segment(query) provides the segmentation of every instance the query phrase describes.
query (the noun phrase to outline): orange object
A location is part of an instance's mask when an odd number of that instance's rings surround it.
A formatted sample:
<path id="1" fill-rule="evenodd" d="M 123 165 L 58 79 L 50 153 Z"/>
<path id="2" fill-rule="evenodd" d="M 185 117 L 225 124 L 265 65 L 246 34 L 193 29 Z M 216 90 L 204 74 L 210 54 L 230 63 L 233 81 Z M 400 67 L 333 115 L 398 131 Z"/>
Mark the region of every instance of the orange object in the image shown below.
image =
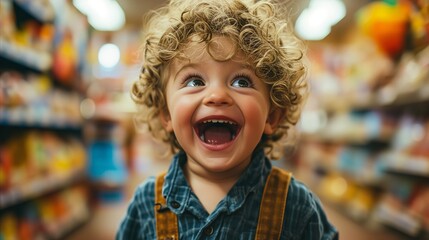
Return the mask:
<path id="1" fill-rule="evenodd" d="M 376 2 L 373 2 L 360 9 L 357 15 L 357 20 L 358 28 L 372 39 L 384 53 L 391 57 L 395 57 L 403 51 L 405 45 L 405 41 L 408 25 L 411 10 L 409 5 L 405 2 L 398 2 L 395 6 L 381 1 Z"/>
<path id="2" fill-rule="evenodd" d="M 62 41 L 58 46 L 54 53 L 53 72 L 55 76 L 62 84 L 69 85 L 71 84 L 77 74 L 77 60 L 78 62 L 77 51 L 73 44 L 72 34 L 70 31 L 66 31 L 64 37 Z"/>

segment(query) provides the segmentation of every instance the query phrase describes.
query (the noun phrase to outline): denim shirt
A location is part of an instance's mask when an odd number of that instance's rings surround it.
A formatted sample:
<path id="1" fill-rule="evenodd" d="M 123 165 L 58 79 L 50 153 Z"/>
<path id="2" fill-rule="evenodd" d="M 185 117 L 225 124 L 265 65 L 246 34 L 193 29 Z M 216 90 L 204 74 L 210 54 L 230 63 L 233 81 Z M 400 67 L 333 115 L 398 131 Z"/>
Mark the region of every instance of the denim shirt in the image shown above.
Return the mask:
<path id="1" fill-rule="evenodd" d="M 217 206 L 211 214 L 206 211 L 187 183 L 182 168 L 186 161 L 186 156 L 183 152 L 175 155 L 166 176 L 162 191 L 167 201 L 167 206 L 178 216 L 179 238 L 185 239 L 255 239 L 260 204 L 266 179 L 272 167 L 270 161 L 265 156 L 262 150 L 254 152 L 250 164 L 239 179 L 226 196 Z M 305 185 L 304 185 L 292 177 L 288 193 L 281 239 L 304 239 L 308 240 L 323 239 L 338 239 L 337 230 L 329 223 L 317 197 L 311 193 Z M 156 239 L 156 232 L 154 210 L 154 195 L 155 177 L 150 177 L 138 187 L 131 201 L 126 214 L 117 233 L 116 239 L 120 240 L 143 239 Z"/>

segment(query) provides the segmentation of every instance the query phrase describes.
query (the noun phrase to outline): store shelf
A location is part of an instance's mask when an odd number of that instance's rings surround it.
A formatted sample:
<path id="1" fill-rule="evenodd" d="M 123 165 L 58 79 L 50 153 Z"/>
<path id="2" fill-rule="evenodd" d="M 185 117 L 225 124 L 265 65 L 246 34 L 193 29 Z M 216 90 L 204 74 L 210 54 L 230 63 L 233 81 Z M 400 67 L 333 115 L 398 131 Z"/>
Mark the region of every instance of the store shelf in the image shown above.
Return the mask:
<path id="1" fill-rule="evenodd" d="M 365 103 L 354 103 L 351 101 L 349 108 L 351 109 L 364 111 L 376 109 L 388 109 L 401 108 L 413 105 L 425 104 L 429 104 L 429 85 L 423 85 L 422 87 L 409 92 L 400 93 L 390 92 L 392 93 L 387 93 L 388 97 L 384 96 L 383 97 L 383 93 L 379 93 L 371 95 Z"/>
<path id="2" fill-rule="evenodd" d="M 424 172 L 420 171 L 417 171 L 413 169 L 401 168 L 396 168 L 390 167 L 392 168 L 387 168 L 386 167 L 385 172 L 389 174 L 395 175 L 412 178 L 417 179 L 421 179 L 421 180 L 429 182 L 429 172 L 425 171 Z"/>
<path id="3" fill-rule="evenodd" d="M 402 93 L 398 95 L 397 96 L 392 102 L 378 104 L 379 106 L 387 108 L 406 106 L 407 105 L 424 104 L 429 103 L 429 85 L 423 85 L 422 87 L 417 89 L 414 91 L 407 93 Z"/>
<path id="4" fill-rule="evenodd" d="M 385 185 L 381 178 L 377 178 L 373 176 L 369 176 L 369 172 L 365 172 L 365 177 L 362 172 L 360 170 L 358 174 L 350 172 L 340 170 L 335 167 L 321 166 L 323 165 L 318 164 L 315 168 L 314 170 L 319 174 L 325 175 L 328 174 L 333 174 L 338 175 L 351 182 L 358 186 L 374 189 L 382 189 Z"/>
<path id="5" fill-rule="evenodd" d="M 385 156 L 387 163 L 384 170 L 386 173 L 404 176 L 404 177 L 417 178 L 415 179 L 429 180 L 429 161 L 426 157 L 416 156 L 412 156 L 405 154 L 397 153 L 389 153 Z"/>
<path id="6" fill-rule="evenodd" d="M 334 135 L 329 133 L 329 131 L 321 131 L 314 134 L 309 134 L 303 133 L 303 141 L 320 142 L 330 144 L 343 144 L 351 146 L 368 147 L 372 149 L 382 149 L 388 147 L 390 144 L 390 136 L 380 137 L 376 138 L 368 136 L 365 136 L 365 134 L 358 136 L 354 136 L 351 134 L 345 133 L 338 135 Z"/>
<path id="7" fill-rule="evenodd" d="M 0 217 L 0 223 L 8 223 L 11 227 L 7 231 L 1 232 L 0 236 L 4 239 L 64 239 L 78 229 L 88 222 L 92 213 L 86 199 L 89 192 L 81 191 L 85 188 L 83 184 L 72 186 L 66 190 L 60 190 L 52 194 L 42 196 L 35 201 L 29 201 L 12 210 L 5 210 Z M 19 225 L 21 230 L 17 231 L 14 227 Z M 27 215 L 22 213 L 27 211 Z"/>
<path id="8" fill-rule="evenodd" d="M 417 36 L 415 27 L 398 36 L 386 37 L 381 44 L 379 27 L 393 28 L 389 22 L 377 18 L 382 13 L 387 15 L 390 10 L 402 4 L 398 3 L 389 4 L 389 10 L 366 11 L 361 8 L 357 27 L 363 32 L 353 30 L 353 37 L 342 44 L 338 42 L 316 44 L 310 57 L 316 67 L 310 79 L 312 86 L 312 93 L 308 102 L 307 115 L 303 114 L 303 130 L 313 134 L 303 137 L 300 148 L 298 166 L 307 169 L 320 165 L 328 165 L 329 169 L 315 170 L 309 179 L 315 183 L 318 195 L 348 219 L 360 220 L 359 225 L 370 225 L 376 218 L 381 228 L 385 229 L 400 239 L 429 239 L 429 215 L 427 210 L 429 201 L 429 75 L 429 48 L 427 23 L 421 25 L 422 35 Z M 403 1 L 410 6 L 410 12 L 406 23 L 415 26 L 420 19 L 415 16 L 427 16 L 425 10 L 429 4 L 412 1 Z M 407 39 L 406 44 L 394 57 L 380 50 L 397 40 L 401 41 Z M 371 239 L 392 239 L 388 237 L 371 237 Z M 391 16 L 385 19 L 393 20 L 397 16 Z M 369 239 L 358 235 L 356 239 Z M 360 39 L 364 34 L 365 42 Z"/>
<path id="9" fill-rule="evenodd" d="M 373 232 L 375 231 L 383 235 L 394 235 L 398 237 L 398 239 L 409 240 L 423 240 L 427 239 L 428 234 L 425 230 L 420 218 L 410 213 L 405 208 L 401 209 L 394 208 L 382 200 L 369 210 L 370 209 L 365 209 L 356 202 L 343 201 L 345 199 L 336 199 L 320 189 L 324 188 L 317 183 L 310 184 L 311 188 L 320 198 L 323 204 L 327 206 L 345 218 L 349 221 L 359 225 L 365 232 Z"/>
<path id="10" fill-rule="evenodd" d="M 49 23 L 53 22 L 55 17 L 53 9 L 51 5 L 47 4 L 50 1 L 19 0 L 13 0 L 13 2 L 16 8 L 17 9 L 22 12 L 29 16 L 30 18 L 34 19 L 39 22 L 44 23 Z"/>
<path id="11" fill-rule="evenodd" d="M 61 1 L 54 3 L 48 0 L 8 0 L 0 5 L 4 7 L 0 20 L 4 25 L 5 33 L 0 35 L 0 71 L 2 97 L 0 107 L 0 239 L 62 239 L 88 221 L 91 214 L 89 196 L 88 177 L 86 171 L 86 155 L 84 139 L 84 120 L 80 113 L 80 102 L 84 94 L 77 88 L 64 87 L 57 81 L 53 65 L 55 55 L 68 60 L 68 56 L 57 54 L 57 45 L 65 42 L 65 36 L 57 33 L 70 30 L 70 36 L 75 40 L 88 30 L 86 25 L 81 25 L 86 19 L 80 15 L 72 15 L 74 9 L 69 1 Z M 75 73 L 70 81 L 81 81 L 83 71 Z M 79 49 L 73 40 L 72 52 Z M 83 44 L 88 39 L 81 38 Z"/>
<path id="12" fill-rule="evenodd" d="M 426 189 L 429 182 L 429 162 L 427 157 L 411 155 L 403 151 L 399 151 L 388 144 L 381 154 L 377 155 L 377 147 L 375 153 L 371 154 L 374 150 L 372 141 L 367 138 L 368 144 L 356 146 L 354 141 L 333 141 L 317 135 L 312 138 L 305 138 L 303 144 L 309 145 L 302 147 L 306 152 L 303 156 L 309 166 L 315 166 L 313 177 L 314 184 L 321 184 L 313 187 L 324 203 L 331 205 L 339 213 L 363 226 L 372 226 L 375 218 L 379 229 L 384 228 L 391 233 L 398 235 L 402 239 L 419 240 L 428 239 L 427 227 L 424 223 L 425 212 L 416 208 L 416 204 L 412 207 L 410 203 L 416 201 L 414 196 L 419 196 L 421 202 L 426 201 L 423 193 L 418 193 L 417 189 Z M 374 206 L 369 209 L 362 209 L 366 198 L 361 198 L 361 202 L 357 201 L 358 196 L 349 195 L 356 191 L 356 187 L 374 194 Z M 401 209 L 393 207 L 384 202 L 380 197 L 390 193 L 395 188 L 400 199 L 403 205 Z M 350 191 L 338 196 L 336 191 L 340 188 L 346 186 Z M 370 162 L 373 169 L 360 168 Z M 348 161 L 343 161 L 343 154 L 347 155 Z M 335 185 L 334 177 L 341 184 Z M 365 153 L 371 153 L 359 155 L 359 149 Z M 403 186 L 396 185 L 403 182 L 408 183 Z M 350 149 L 350 145 L 353 145 L 350 152 L 343 149 Z M 352 172 L 342 170 L 344 167 Z M 336 189 L 329 193 L 330 188 Z M 330 185 L 325 185 L 328 180 Z M 409 212 L 414 211 L 414 216 Z M 378 172 L 374 175 L 370 172 Z M 379 176 L 374 180 L 373 176 Z M 356 165 L 356 161 L 361 162 Z"/>
<path id="13" fill-rule="evenodd" d="M 45 129 L 49 130 L 70 131 L 81 131 L 83 126 L 82 123 L 65 123 L 65 122 L 61 120 L 55 121 L 55 119 L 51 119 L 48 121 L 30 121 L 22 119 L 23 120 L 11 121 L 3 119 L 0 116 L 0 128 L 4 127 L 5 128 L 9 128 L 32 129 Z"/>
<path id="14" fill-rule="evenodd" d="M 429 85 L 424 83 L 429 81 L 429 76 L 426 76 L 421 86 L 406 90 L 400 89 L 393 87 L 386 87 L 385 89 L 352 97 L 346 96 L 342 97 L 341 101 L 338 101 L 336 97 L 334 98 L 327 96 L 323 96 L 320 98 L 326 98 L 321 100 L 323 109 L 327 112 L 331 113 L 348 111 L 361 112 L 367 112 L 377 110 L 413 110 L 409 107 L 426 106 L 429 104 Z"/>
<path id="15" fill-rule="evenodd" d="M 423 227 L 421 223 L 418 218 L 408 213 L 402 209 L 397 209 L 393 207 L 386 203 L 381 203 L 376 209 L 374 214 L 376 219 L 381 223 L 398 230 L 406 234 L 411 237 L 417 237 L 423 232 Z"/>
<path id="16" fill-rule="evenodd" d="M 50 192 L 64 187 L 73 183 L 76 183 L 85 179 L 86 174 L 82 171 L 74 171 L 66 174 L 62 174 L 50 175 L 42 178 L 34 179 L 26 184 L 19 186 L 15 186 L 11 189 L 7 191 L 0 193 L 0 210 L 3 210 L 27 200 L 42 196 Z"/>
<path id="17" fill-rule="evenodd" d="M 49 239 L 62 239 L 66 236 L 71 234 L 76 230 L 80 228 L 86 223 L 88 222 L 91 216 L 89 210 L 87 213 L 72 219 L 70 219 L 59 224 L 59 226 L 55 226 L 49 233 Z"/>
<path id="18" fill-rule="evenodd" d="M 1 69 L 9 69 L 24 70 L 38 72 L 46 72 L 51 67 L 52 63 L 52 58 L 50 53 L 46 52 L 36 51 L 28 47 L 20 46 L 16 44 L 7 41 L 3 39 L 0 39 L 0 61 Z"/>

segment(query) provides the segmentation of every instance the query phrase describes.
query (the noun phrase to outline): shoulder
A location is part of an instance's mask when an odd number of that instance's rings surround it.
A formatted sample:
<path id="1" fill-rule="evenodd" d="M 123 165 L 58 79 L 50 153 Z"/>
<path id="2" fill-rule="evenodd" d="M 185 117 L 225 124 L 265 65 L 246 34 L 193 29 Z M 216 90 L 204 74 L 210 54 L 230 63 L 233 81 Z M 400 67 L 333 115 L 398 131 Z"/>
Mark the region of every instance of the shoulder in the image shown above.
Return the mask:
<path id="1" fill-rule="evenodd" d="M 287 202 L 288 206 L 291 206 L 295 208 L 303 208 L 303 210 L 307 210 L 315 208 L 317 201 L 318 203 L 318 198 L 312 193 L 306 185 L 293 177 L 292 176 L 290 183 L 288 193 Z"/>
<path id="2" fill-rule="evenodd" d="M 154 198 L 155 177 L 150 177 L 140 184 L 135 191 L 133 196 L 129 204 L 125 215 L 120 225 L 117 235 L 117 239 L 133 239 L 138 238 L 144 236 L 154 236 L 154 232 L 153 230 L 155 225 L 154 206 Z"/>
<path id="3" fill-rule="evenodd" d="M 286 229 L 291 236 L 300 236 L 297 238 L 292 237 L 291 239 L 336 239 L 337 231 L 328 220 L 321 203 L 318 197 L 304 184 L 292 177 L 289 188 L 286 205 L 285 219 Z"/>
<path id="4" fill-rule="evenodd" d="M 286 207 L 297 211 L 302 212 L 302 214 L 312 214 L 312 210 L 316 209 L 319 201 L 316 195 L 303 183 L 295 178 L 291 173 L 284 170 L 280 168 L 273 167 L 272 172 L 277 169 L 278 174 L 275 175 L 279 176 L 283 181 L 287 178 L 289 178 L 289 186 L 287 194 L 287 202 Z"/>
<path id="5" fill-rule="evenodd" d="M 153 216 L 153 211 L 155 195 L 155 184 L 156 178 L 154 177 L 149 177 L 143 182 L 139 185 L 135 191 L 130 203 L 129 208 L 135 208 L 135 211 L 137 211 L 141 214 L 145 215 L 146 216 Z"/>
<path id="6" fill-rule="evenodd" d="M 151 176 L 146 179 L 140 184 L 137 187 L 134 194 L 134 198 L 137 198 L 136 200 L 143 198 L 147 199 L 147 197 L 151 197 L 154 198 L 155 186 L 156 177 L 155 176 Z"/>

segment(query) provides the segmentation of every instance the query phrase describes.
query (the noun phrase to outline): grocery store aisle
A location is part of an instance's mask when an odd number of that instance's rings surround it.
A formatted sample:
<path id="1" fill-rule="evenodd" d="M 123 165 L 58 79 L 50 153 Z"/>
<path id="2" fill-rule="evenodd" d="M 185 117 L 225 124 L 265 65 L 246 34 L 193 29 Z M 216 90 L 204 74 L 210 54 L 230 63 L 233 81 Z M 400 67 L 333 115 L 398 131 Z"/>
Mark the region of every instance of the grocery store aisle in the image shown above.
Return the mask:
<path id="1" fill-rule="evenodd" d="M 113 203 L 109 204 L 105 204 L 98 206 L 94 209 L 93 208 L 94 214 L 88 222 L 80 228 L 67 237 L 66 240 L 76 240 L 97 239 L 101 239 L 105 240 L 114 239 L 116 230 L 118 227 L 120 220 L 120 218 L 126 210 L 126 204 L 122 203 Z"/>
<path id="2" fill-rule="evenodd" d="M 114 239 L 116 231 L 118 228 L 120 222 L 126 211 L 129 199 L 131 198 L 133 189 L 136 187 L 141 179 L 141 177 L 136 176 L 130 177 L 125 189 L 124 200 L 117 202 L 112 202 L 100 203 L 95 206 L 92 210 L 92 216 L 86 224 L 82 226 L 65 239 L 68 240 L 77 240 L 96 239 L 100 239 L 105 240 Z"/>
<path id="3" fill-rule="evenodd" d="M 120 223 L 126 212 L 128 204 L 134 193 L 137 186 L 149 176 L 156 175 L 161 172 L 166 171 L 169 165 L 169 158 L 164 156 L 165 152 L 169 150 L 158 142 L 152 140 L 151 136 L 147 133 L 140 132 L 136 137 L 134 142 L 132 145 L 132 149 L 134 162 L 131 167 L 133 170 L 128 176 L 127 180 L 122 190 L 123 196 L 121 201 L 112 201 L 108 202 L 99 200 L 95 202 L 89 221 L 68 236 L 65 240 L 81 240 L 94 239 L 107 240 L 114 239 L 115 235 Z"/>
<path id="4" fill-rule="evenodd" d="M 325 205 L 325 210 L 329 218 L 333 224 L 337 227 L 339 231 L 339 235 L 341 240 L 363 240 L 361 239 L 370 240 L 398 240 L 403 239 L 402 237 L 393 233 L 385 231 L 374 229 L 368 229 L 368 227 L 363 226 L 358 223 L 351 220 L 341 213 L 336 210 L 331 206 Z"/>

